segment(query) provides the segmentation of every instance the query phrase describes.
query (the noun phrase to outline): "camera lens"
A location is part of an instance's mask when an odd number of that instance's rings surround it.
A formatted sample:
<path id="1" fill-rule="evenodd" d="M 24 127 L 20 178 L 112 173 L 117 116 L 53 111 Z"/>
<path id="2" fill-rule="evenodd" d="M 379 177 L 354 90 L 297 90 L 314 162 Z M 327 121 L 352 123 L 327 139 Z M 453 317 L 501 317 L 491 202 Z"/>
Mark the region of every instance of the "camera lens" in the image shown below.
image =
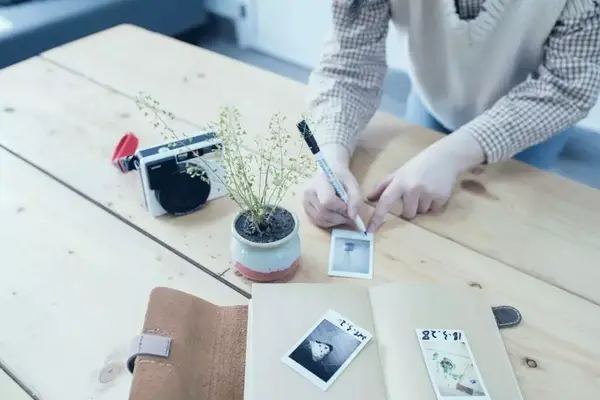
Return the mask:
<path id="1" fill-rule="evenodd" d="M 208 198 L 210 193 L 210 185 L 206 178 L 206 173 L 200 176 L 197 175 L 193 177 L 185 171 L 181 171 L 174 174 L 164 181 L 164 187 L 156 192 L 157 199 L 165 211 L 171 214 L 181 216 L 193 212 L 201 208 Z"/>

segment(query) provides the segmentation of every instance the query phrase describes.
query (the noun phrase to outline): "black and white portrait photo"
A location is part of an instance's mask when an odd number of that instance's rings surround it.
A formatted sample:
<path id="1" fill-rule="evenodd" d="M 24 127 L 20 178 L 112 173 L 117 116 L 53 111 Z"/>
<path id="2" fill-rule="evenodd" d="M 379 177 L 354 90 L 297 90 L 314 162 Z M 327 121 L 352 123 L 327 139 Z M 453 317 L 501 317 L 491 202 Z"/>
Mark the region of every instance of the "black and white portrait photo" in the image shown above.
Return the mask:
<path id="1" fill-rule="evenodd" d="M 334 229 L 332 235 L 330 252 L 329 275 L 333 276 L 371 279 L 373 271 L 373 238 L 372 234 L 365 234 L 361 232 Z"/>
<path id="2" fill-rule="evenodd" d="M 352 332 L 341 328 L 339 324 L 340 318 L 330 318 L 326 316 L 283 358 L 284 362 L 306 378 L 325 391 L 348 365 L 370 338 L 370 334 L 366 331 L 364 336 L 358 337 Z"/>

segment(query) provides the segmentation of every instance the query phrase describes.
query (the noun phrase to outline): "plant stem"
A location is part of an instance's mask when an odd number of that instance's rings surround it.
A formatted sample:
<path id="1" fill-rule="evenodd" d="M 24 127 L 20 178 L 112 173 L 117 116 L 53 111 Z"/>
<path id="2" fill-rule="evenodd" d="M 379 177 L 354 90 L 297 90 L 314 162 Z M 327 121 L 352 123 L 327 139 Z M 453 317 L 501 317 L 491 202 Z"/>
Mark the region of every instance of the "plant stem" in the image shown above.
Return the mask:
<path id="1" fill-rule="evenodd" d="M 259 180 L 258 194 L 258 198 L 261 199 L 263 198 L 262 193 L 262 174 L 263 162 L 264 160 L 262 156 L 260 156 L 260 151 L 262 148 L 262 137 L 261 139 L 261 143 L 259 144 L 257 139 L 256 143 L 259 151 L 259 157 L 260 161 L 259 166 L 259 177 L 258 182 Z"/>
<path id="2" fill-rule="evenodd" d="M 277 195 L 275 201 L 274 205 L 279 206 L 279 205 L 283 200 L 283 199 L 289 188 L 289 185 L 287 185 L 289 175 L 293 172 L 296 172 L 294 166 L 290 168 L 286 169 L 286 173 L 282 179 L 282 183 L 279 187 L 279 190 Z M 300 155 L 301 155 L 302 149 L 300 148 L 297 156 L 296 159 L 299 159 Z M 270 219 L 272 214 L 271 214 L 268 219 L 269 221 Z"/>
<path id="3" fill-rule="evenodd" d="M 241 198 L 243 203 L 250 204 L 252 203 L 239 191 L 235 190 L 233 186 L 228 184 L 228 182 L 224 181 L 218 174 L 214 174 L 221 184 L 223 184 L 226 188 L 232 195 L 231 197 L 241 209 L 247 208 L 235 198 L 236 195 Z M 158 119 L 164 128 L 172 133 L 172 138 L 178 141 L 184 141 L 179 138 L 175 132 L 164 120 L 161 116 L 159 111 L 151 104 L 147 105 L 153 112 L 154 120 Z M 203 163 L 206 167 L 210 169 L 210 165 L 206 161 L 200 157 L 196 158 Z M 195 155 L 198 155 L 197 151 L 191 150 L 188 146 L 184 146 Z M 223 159 L 227 159 L 224 156 Z M 155 127 L 157 125 L 153 124 Z"/>

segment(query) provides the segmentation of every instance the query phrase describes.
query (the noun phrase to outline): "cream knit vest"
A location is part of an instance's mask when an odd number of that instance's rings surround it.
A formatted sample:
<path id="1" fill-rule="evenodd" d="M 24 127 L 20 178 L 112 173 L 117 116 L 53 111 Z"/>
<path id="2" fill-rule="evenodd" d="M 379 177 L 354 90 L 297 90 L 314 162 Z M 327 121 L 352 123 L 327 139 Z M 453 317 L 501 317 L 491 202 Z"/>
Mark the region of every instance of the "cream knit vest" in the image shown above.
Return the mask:
<path id="1" fill-rule="evenodd" d="M 410 60 L 410 73 L 413 83 L 423 102 L 433 116 L 449 129 L 455 130 L 489 108 L 513 87 L 526 79 L 529 74 L 535 74 L 543 59 L 543 46 L 553 27 L 561 15 L 576 15 L 584 6 L 586 0 L 486 0 L 478 16 L 471 20 L 460 20 L 456 10 L 454 0 L 391 0 L 392 20 L 397 29 L 407 34 Z"/>

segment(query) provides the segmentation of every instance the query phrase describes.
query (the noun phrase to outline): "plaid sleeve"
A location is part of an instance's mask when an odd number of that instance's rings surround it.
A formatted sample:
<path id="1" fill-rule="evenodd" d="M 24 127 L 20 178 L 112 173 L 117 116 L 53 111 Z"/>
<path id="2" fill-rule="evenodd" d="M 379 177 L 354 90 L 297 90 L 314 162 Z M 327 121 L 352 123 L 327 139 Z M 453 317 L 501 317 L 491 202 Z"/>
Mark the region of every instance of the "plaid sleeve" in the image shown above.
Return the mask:
<path id="1" fill-rule="evenodd" d="M 351 156 L 355 150 L 357 135 L 363 130 L 378 108 L 381 100 L 383 81 L 387 72 L 386 51 L 386 39 L 389 27 L 390 10 L 389 0 L 332 0 L 332 28 L 327 39 L 318 65 L 310 75 L 308 87 L 308 106 L 310 118 L 315 127 L 313 131 L 321 146 L 334 143 L 344 146 Z"/>
<path id="2" fill-rule="evenodd" d="M 544 59 L 536 77 L 531 77 L 516 87 L 484 113 L 459 129 L 469 131 L 478 141 L 484 150 L 488 163 L 497 163 L 510 158 L 524 149 L 544 141 L 583 119 L 595 104 L 600 94 L 600 0 L 568 0 L 559 20 L 554 27 L 546 43 Z"/>

